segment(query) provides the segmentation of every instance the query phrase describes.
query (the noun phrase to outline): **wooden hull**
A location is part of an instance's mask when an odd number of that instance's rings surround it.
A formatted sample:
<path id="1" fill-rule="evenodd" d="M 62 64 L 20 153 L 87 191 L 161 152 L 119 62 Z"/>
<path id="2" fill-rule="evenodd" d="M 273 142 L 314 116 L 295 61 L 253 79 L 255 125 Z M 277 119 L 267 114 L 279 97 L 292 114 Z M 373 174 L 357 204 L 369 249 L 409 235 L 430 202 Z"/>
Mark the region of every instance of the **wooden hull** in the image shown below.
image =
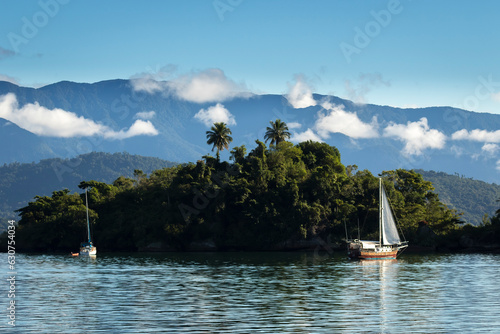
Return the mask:
<path id="1" fill-rule="evenodd" d="M 397 246 L 381 246 L 377 245 L 374 247 L 370 247 L 364 248 L 362 244 L 370 244 L 373 246 L 374 242 L 360 241 L 348 242 L 348 254 L 349 258 L 353 259 L 372 260 L 396 259 L 397 257 L 407 246 L 405 243 Z"/>
<path id="2" fill-rule="evenodd" d="M 357 258 L 361 259 L 370 260 L 391 259 L 396 259 L 398 254 L 398 250 L 396 249 L 397 250 L 387 251 L 379 251 L 381 252 L 373 251 L 363 251 L 365 250 L 360 251 L 359 257 Z"/>

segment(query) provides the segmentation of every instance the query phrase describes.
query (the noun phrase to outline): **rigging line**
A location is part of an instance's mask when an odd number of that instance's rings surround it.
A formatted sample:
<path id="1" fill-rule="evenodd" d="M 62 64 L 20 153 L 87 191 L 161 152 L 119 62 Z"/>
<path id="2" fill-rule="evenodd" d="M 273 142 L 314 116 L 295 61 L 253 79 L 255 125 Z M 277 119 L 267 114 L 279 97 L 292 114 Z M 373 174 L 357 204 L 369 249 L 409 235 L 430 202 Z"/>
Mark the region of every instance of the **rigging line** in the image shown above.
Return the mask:
<path id="1" fill-rule="evenodd" d="M 357 219 L 358 234 L 358 240 L 362 239 L 360 237 L 360 233 L 359 220 L 359 216 Z"/>
<path id="2" fill-rule="evenodd" d="M 347 241 L 348 240 L 349 240 L 348 236 L 347 225 L 345 220 L 344 218 L 344 223 L 346 238 L 346 243 Z"/>

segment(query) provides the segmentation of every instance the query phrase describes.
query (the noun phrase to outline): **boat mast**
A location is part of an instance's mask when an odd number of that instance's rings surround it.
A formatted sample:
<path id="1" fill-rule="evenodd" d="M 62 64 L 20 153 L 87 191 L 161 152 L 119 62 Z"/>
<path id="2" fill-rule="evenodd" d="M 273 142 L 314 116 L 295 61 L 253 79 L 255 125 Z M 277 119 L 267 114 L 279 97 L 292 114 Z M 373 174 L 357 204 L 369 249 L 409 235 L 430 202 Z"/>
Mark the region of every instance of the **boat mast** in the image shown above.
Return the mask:
<path id="1" fill-rule="evenodd" d="M 382 178 L 379 178 L 379 243 L 381 247 L 382 245 L 382 220 L 383 215 L 382 210 L 383 210 L 382 199 Z"/>
<path id="2" fill-rule="evenodd" d="M 91 243 L 90 227 L 89 223 L 89 219 L 88 204 L 87 192 L 87 188 L 85 188 L 86 207 L 86 216 L 87 220 L 88 236 L 88 242 Z"/>

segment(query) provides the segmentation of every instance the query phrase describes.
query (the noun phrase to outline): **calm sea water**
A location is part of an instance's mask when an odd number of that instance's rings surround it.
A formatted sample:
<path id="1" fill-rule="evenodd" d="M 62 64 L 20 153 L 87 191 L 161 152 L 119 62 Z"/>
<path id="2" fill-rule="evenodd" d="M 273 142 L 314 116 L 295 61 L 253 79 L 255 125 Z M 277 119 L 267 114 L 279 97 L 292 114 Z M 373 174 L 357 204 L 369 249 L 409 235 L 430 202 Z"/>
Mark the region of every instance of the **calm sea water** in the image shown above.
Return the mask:
<path id="1" fill-rule="evenodd" d="M 99 254 L 96 259 L 83 259 L 60 255 L 16 255 L 15 305 L 16 327 L 8 326 L 8 307 L 7 254 L 0 254 L 1 267 L 4 273 L 1 285 L 0 303 L 2 310 L 0 331 L 16 333 L 150 333 L 154 332 L 177 333 L 360 333 L 449 333 L 500 332 L 500 255 L 403 255 L 399 260 L 366 262 L 350 261 L 342 255 L 291 253 L 174 253 L 170 254 Z"/>

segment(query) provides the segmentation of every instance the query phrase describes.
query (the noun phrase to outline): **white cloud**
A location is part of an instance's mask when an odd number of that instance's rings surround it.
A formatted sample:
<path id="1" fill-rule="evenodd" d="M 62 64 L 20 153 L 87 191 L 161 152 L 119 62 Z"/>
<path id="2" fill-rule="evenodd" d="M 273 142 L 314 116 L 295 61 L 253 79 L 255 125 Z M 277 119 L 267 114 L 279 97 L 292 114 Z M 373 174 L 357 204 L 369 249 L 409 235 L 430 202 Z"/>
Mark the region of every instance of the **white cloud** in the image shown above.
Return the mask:
<path id="1" fill-rule="evenodd" d="M 143 91 L 152 94 L 156 92 L 160 92 L 169 89 L 165 81 L 161 81 L 170 78 L 174 74 L 177 69 L 175 65 L 170 64 L 159 68 L 157 67 L 154 71 L 151 67 L 148 72 L 144 72 L 133 76 L 131 79 L 132 88 L 136 91 Z"/>
<path id="2" fill-rule="evenodd" d="M 291 123 L 287 123 L 287 125 L 289 129 L 297 129 L 302 127 L 302 124 L 301 124 L 297 122 L 289 122 Z"/>
<path id="3" fill-rule="evenodd" d="M 208 127 L 212 126 L 215 122 L 223 122 L 229 125 L 237 125 L 234 117 L 222 104 L 218 103 L 217 104 L 206 109 L 201 109 L 198 113 L 194 115 L 194 118 L 202 122 Z"/>
<path id="4" fill-rule="evenodd" d="M 151 94 L 162 91 L 168 88 L 166 85 L 166 82 L 157 81 L 153 79 L 148 77 L 143 77 L 145 78 L 139 78 L 131 79 L 131 83 L 134 90 L 137 91 L 143 91 L 148 93 Z"/>
<path id="5" fill-rule="evenodd" d="M 301 133 L 294 133 L 291 138 L 290 140 L 295 143 L 305 142 L 306 141 L 310 140 L 318 142 L 323 142 L 323 141 L 318 135 L 314 133 L 314 131 L 309 128 L 307 130 Z"/>
<path id="6" fill-rule="evenodd" d="M 219 69 L 209 69 L 201 72 L 182 76 L 168 83 L 169 87 L 174 91 L 178 97 L 185 100 L 200 103 L 222 101 L 238 97 L 248 97 L 250 96 L 244 84 L 238 84 L 226 77 L 223 71 Z"/>
<path id="7" fill-rule="evenodd" d="M 155 81 L 157 79 L 149 75 L 131 79 L 133 89 L 137 91 L 144 91 L 150 93 L 161 92 L 168 95 L 171 94 L 180 99 L 197 103 L 216 102 L 220 102 L 238 97 L 250 97 L 251 95 L 246 87 L 243 83 L 237 83 L 227 77 L 222 70 L 216 68 L 213 68 L 202 71 L 194 72 L 176 77 L 169 81 Z"/>
<path id="8" fill-rule="evenodd" d="M 330 133 L 341 133 L 354 139 L 363 138 L 375 138 L 379 136 L 377 129 L 378 126 L 376 117 L 373 118 L 371 124 L 365 123 L 360 120 L 355 112 L 349 112 L 345 111 L 343 106 L 337 106 L 325 101 L 322 105 L 323 108 L 328 111 L 327 114 L 319 113 L 319 118 L 315 124 L 315 129 L 322 138 L 328 138 Z"/>
<path id="9" fill-rule="evenodd" d="M 150 120 L 151 119 L 156 115 L 155 111 L 151 111 L 147 112 L 138 112 L 134 117 L 134 119 Z"/>
<path id="10" fill-rule="evenodd" d="M 307 81 L 303 75 L 295 75 L 295 84 L 288 83 L 289 91 L 286 97 L 289 103 L 296 109 L 301 108 L 306 108 L 312 106 L 314 106 L 318 103 L 314 100 L 311 89 L 305 81 Z"/>
<path id="11" fill-rule="evenodd" d="M 26 130 L 41 136 L 59 137 L 66 138 L 75 137 L 100 136 L 111 139 L 121 139 L 139 135 L 154 135 L 159 134 L 151 123 L 138 120 L 133 124 L 129 130 L 116 132 L 104 125 L 100 124 L 71 112 L 60 109 L 49 109 L 39 105 L 38 103 L 31 104 L 27 104 L 20 108 L 16 97 L 13 93 L 9 93 L 0 97 L 0 116 Z"/>
<path id="12" fill-rule="evenodd" d="M 500 150 L 500 146 L 496 144 L 491 143 L 487 143 L 482 146 L 482 151 L 483 151 L 490 155 L 494 155 Z"/>
<path id="13" fill-rule="evenodd" d="M 483 130 L 475 129 L 469 132 L 465 129 L 454 132 L 451 138 L 454 140 L 469 140 L 488 143 L 500 143 L 500 130 L 492 131 Z"/>
<path id="14" fill-rule="evenodd" d="M 424 149 L 430 148 L 437 149 L 441 149 L 444 147 L 446 140 L 446 136 L 441 132 L 435 129 L 430 129 L 427 118 L 422 118 L 416 122 L 409 122 L 405 125 L 392 123 L 385 128 L 383 132 L 383 137 L 394 137 L 397 139 L 406 143 L 403 152 L 406 155 L 421 155 Z"/>
<path id="15" fill-rule="evenodd" d="M 105 127 L 81 116 L 80 117 L 73 113 L 60 109 L 48 109 L 38 104 L 27 104 L 19 108 L 16 96 L 9 92 L 7 95 L 0 96 L 0 117 L 4 118 L 33 133 L 43 136 L 68 137 L 81 136 L 91 136 L 103 132 Z"/>
<path id="16" fill-rule="evenodd" d="M 452 145 L 450 149 L 452 153 L 454 153 L 456 157 L 459 157 L 463 155 L 464 153 L 464 149 L 461 147 L 454 145 Z"/>
<path id="17" fill-rule="evenodd" d="M 499 159 L 496 163 L 496 168 L 499 172 L 500 170 L 500 161 Z"/>
<path id="18" fill-rule="evenodd" d="M 14 78 L 7 75 L 0 74 L 0 81 L 4 81 L 9 82 L 16 85 L 19 85 L 19 81 Z"/>
<path id="19" fill-rule="evenodd" d="M 119 132 L 111 131 L 106 131 L 102 134 L 104 138 L 111 139 L 124 139 L 133 137 L 141 135 L 145 135 L 152 136 L 158 135 L 158 132 L 151 122 L 138 119 L 140 120 L 135 121 L 131 127 L 127 130 L 120 130 Z"/>

